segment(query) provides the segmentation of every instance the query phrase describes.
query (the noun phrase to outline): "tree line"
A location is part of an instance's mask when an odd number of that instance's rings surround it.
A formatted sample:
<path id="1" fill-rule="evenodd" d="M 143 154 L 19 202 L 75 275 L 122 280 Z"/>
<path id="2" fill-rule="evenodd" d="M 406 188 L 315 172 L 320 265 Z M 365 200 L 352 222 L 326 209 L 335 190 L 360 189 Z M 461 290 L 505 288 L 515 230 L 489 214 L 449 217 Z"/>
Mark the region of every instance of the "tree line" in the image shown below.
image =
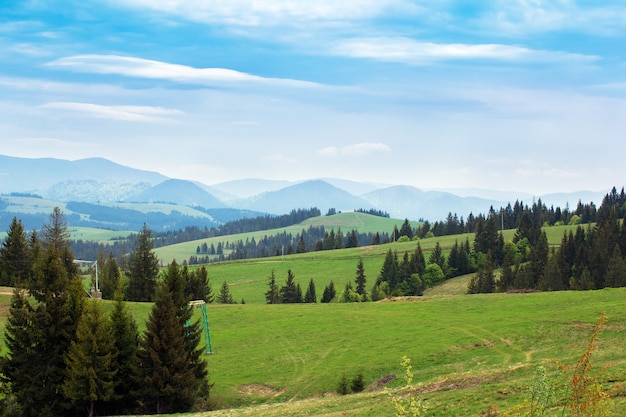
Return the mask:
<path id="1" fill-rule="evenodd" d="M 56 207 L 41 232 L 27 236 L 20 221 L 14 220 L 0 251 L 0 262 L 3 278 L 15 285 L 5 329 L 7 353 L 0 358 L 0 384 L 3 394 L 0 404 L 5 414 L 20 416 L 54 416 L 183 412 L 208 407 L 210 383 L 200 344 L 202 329 L 199 322 L 191 322 L 192 309 L 187 305 L 191 297 L 186 291 L 188 287 L 182 268 L 173 260 L 152 289 L 154 304 L 143 333 L 139 334 L 136 322 L 124 303 L 119 280 L 113 309 L 109 314 L 99 300 L 88 298 L 69 244 L 69 234 L 62 212 Z"/>
<path id="2" fill-rule="evenodd" d="M 614 187 L 611 192 L 605 196 L 595 215 L 595 223 L 585 226 L 579 225 L 576 230 L 564 233 L 560 245 L 553 248 L 549 247 L 546 235 L 537 222 L 528 217 L 519 224 L 513 241 L 502 245 L 502 249 L 489 252 L 485 263 L 470 283 L 468 289 L 469 293 L 521 290 L 539 290 L 546 291 L 599 289 L 607 287 L 626 287 L 626 225 L 624 219 L 626 212 L 626 196 L 623 189 L 619 195 Z M 496 267 L 501 267 L 500 278 L 496 280 L 495 271 Z"/>

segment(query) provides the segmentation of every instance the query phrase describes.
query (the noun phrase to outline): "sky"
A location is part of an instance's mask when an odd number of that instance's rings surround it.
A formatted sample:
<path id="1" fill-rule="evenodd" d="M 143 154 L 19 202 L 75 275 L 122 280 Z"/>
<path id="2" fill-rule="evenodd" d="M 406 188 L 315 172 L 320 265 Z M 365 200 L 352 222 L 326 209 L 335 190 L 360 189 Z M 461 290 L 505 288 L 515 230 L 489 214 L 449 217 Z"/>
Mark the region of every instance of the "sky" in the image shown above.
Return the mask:
<path id="1" fill-rule="evenodd" d="M 19 0 L 0 2 L 0 154 L 31 158 L 49 157 L 73 160 L 98 156 L 136 168 L 159 172 L 173 178 L 196 180 L 210 185 L 238 179 L 255 178 L 295 181 L 328 177 L 375 183 L 411 185 L 425 190 L 471 188 L 525 192 L 536 195 L 583 190 L 601 191 L 626 185 L 623 163 L 626 120 L 626 4 L 621 0 L 592 1 L 490 0 L 480 1 L 336 0 Z"/>

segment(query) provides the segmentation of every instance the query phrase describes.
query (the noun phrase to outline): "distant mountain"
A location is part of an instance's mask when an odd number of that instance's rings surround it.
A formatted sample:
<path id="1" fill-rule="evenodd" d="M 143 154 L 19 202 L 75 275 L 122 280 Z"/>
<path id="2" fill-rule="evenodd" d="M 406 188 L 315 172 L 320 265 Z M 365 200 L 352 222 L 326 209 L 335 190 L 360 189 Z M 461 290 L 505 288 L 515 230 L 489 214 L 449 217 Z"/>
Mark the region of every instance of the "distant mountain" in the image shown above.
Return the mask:
<path id="1" fill-rule="evenodd" d="M 105 203 L 110 202 L 123 201 L 132 196 L 140 193 L 151 188 L 151 184 L 147 182 L 134 183 L 121 181 L 104 183 L 93 180 L 80 180 L 78 181 L 64 181 L 58 183 L 39 193 L 49 199 L 63 202 L 72 201 L 79 201 L 93 203 Z"/>
<path id="2" fill-rule="evenodd" d="M 158 173 L 126 167 L 102 158 L 90 158 L 73 161 L 50 158 L 28 159 L 0 155 L 0 194 L 18 193 L 40 195 L 43 199 L 61 203 L 78 202 L 107 206 L 122 201 L 147 203 L 152 202 L 165 202 L 183 206 L 225 210 L 226 217 L 234 219 L 254 213 L 285 214 L 294 209 L 317 207 L 324 213 L 331 207 L 341 211 L 371 208 L 387 212 L 394 218 L 423 219 L 431 221 L 443 220 L 449 212 L 465 217 L 470 213 L 486 213 L 492 205 L 496 209 L 518 200 L 529 206 L 540 197 L 547 206 L 569 207 L 573 210 L 580 199 L 583 203 L 595 202 L 598 206 L 609 189 L 601 192 L 584 191 L 548 194 L 536 197 L 526 193 L 477 189 L 463 189 L 436 191 L 427 191 L 404 185 L 387 185 L 328 178 L 298 182 L 256 179 L 237 180 L 209 186 L 198 182 L 171 179 Z M 11 219 L 17 206 L 7 209 L 9 202 L 0 205 L 0 214 Z M 35 207 L 25 208 L 24 213 L 39 213 L 41 206 L 35 203 Z"/>
<path id="3" fill-rule="evenodd" d="M 184 180 L 169 179 L 159 184 L 136 195 L 127 198 L 125 201 L 139 203 L 155 203 L 159 202 L 166 203 L 172 203 L 185 206 L 193 207 L 214 208 L 226 208 L 226 205 L 211 194 L 193 182 Z"/>
<path id="4" fill-rule="evenodd" d="M 293 209 L 317 207 L 323 213 L 327 212 L 330 208 L 334 208 L 339 211 L 351 211 L 361 208 L 367 209 L 373 207 L 366 201 L 334 186 L 322 180 L 310 180 L 275 191 L 263 193 L 257 196 L 248 199 L 242 200 L 237 203 L 238 208 L 247 209 L 254 209 L 260 211 L 264 211 L 273 214 L 284 214 L 289 212 Z"/>
<path id="5" fill-rule="evenodd" d="M 46 196 L 50 188 L 55 187 L 58 183 L 90 180 L 100 183 L 148 183 L 154 186 L 168 178 L 156 172 L 140 170 L 120 165 L 102 158 L 91 158 L 72 161 L 50 158 L 41 158 L 37 159 L 21 158 L 0 155 L 0 193 L 21 192 L 29 192 Z"/>
<path id="6" fill-rule="evenodd" d="M 490 205 L 497 209 L 502 206 L 506 206 L 507 202 L 470 197 L 460 197 L 453 194 L 439 191 L 423 191 L 413 186 L 393 186 L 360 196 L 373 206 L 388 212 L 392 217 L 416 220 L 421 218 L 431 221 L 444 220 L 449 212 L 466 218 L 471 211 L 475 214 L 488 212 Z"/>
<path id="7" fill-rule="evenodd" d="M 275 191 L 294 185 L 294 183 L 287 181 L 270 180 L 260 179 L 242 179 L 211 185 L 210 188 L 217 191 L 231 195 L 239 199 L 244 199 L 267 192 Z"/>

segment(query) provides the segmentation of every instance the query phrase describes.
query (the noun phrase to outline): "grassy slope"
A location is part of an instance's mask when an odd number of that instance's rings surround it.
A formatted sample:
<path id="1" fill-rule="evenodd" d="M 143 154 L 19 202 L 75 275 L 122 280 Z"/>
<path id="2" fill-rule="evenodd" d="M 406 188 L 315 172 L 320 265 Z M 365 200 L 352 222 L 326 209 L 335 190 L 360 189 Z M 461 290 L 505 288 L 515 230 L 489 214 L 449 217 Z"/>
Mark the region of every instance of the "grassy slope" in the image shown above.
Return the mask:
<path id="1" fill-rule="evenodd" d="M 267 289 L 267 280 L 274 269 L 277 281 L 281 286 L 287 276 L 287 271 L 291 269 L 304 292 L 310 279 L 314 279 L 318 300 L 321 296 L 324 288 L 331 280 L 335 283 L 338 292 L 343 290 L 346 282 L 354 280 L 358 260 L 363 259 L 369 289 L 379 273 L 388 250 L 398 251 L 400 258 L 405 251 L 413 252 L 417 246 L 417 242 L 406 242 L 331 251 L 312 252 L 281 257 L 275 257 L 207 264 L 208 272 L 214 291 L 218 291 L 224 280 L 231 286 L 231 293 L 236 301 L 245 300 L 246 303 L 265 303 L 264 294 Z M 196 251 L 197 241 L 155 249 L 156 253 L 165 263 L 167 259 L 176 259 L 181 262 Z M 467 237 L 472 245 L 474 234 L 462 234 L 464 235 L 444 236 L 419 240 L 426 257 L 438 241 L 446 253 L 457 241 L 464 241 Z M 565 231 L 573 229 L 569 226 L 546 228 L 550 244 L 559 244 Z M 515 230 L 506 230 L 504 234 L 505 240 L 512 240 Z M 236 235 L 218 239 L 236 240 L 245 235 Z M 303 225 L 293 226 L 301 231 Z M 265 231 L 267 234 L 276 232 Z M 371 217 L 375 216 L 361 215 Z"/>
<path id="2" fill-rule="evenodd" d="M 229 282 L 235 299 L 245 298 L 248 305 L 209 305 L 212 342 L 215 354 L 207 357 L 214 389 L 213 396 L 218 406 L 243 408 L 219 411 L 205 415 L 341 415 L 376 416 L 393 414 L 387 397 L 378 392 L 344 397 L 324 396 L 334 391 L 341 374 L 351 377 L 362 370 L 367 384 L 389 373 L 403 374 L 399 363 L 403 355 L 412 357 L 417 381 L 427 386 L 424 396 L 435 415 L 476 415 L 494 403 L 504 408 L 520 402 L 535 366 L 554 356 L 570 364 L 581 351 L 592 324 L 601 311 L 606 311 L 611 321 L 597 353 L 597 364 L 612 366 L 603 376 L 603 380 L 623 381 L 626 370 L 624 339 L 626 312 L 623 307 L 624 290 L 523 294 L 463 295 L 468 276 L 456 278 L 428 291 L 420 301 L 317 305 L 265 305 L 263 296 L 270 271 L 275 269 L 278 282 L 282 283 L 291 268 L 304 289 L 310 277 L 318 284 L 318 298 L 325 283 L 333 278 L 340 292 L 347 280 L 354 280 L 357 258 L 363 258 L 370 286 L 377 275 L 387 250 L 413 251 L 416 242 L 320 252 L 285 257 L 215 264 L 208 266 L 215 291 L 223 280 Z M 445 249 L 465 235 L 421 240 L 420 245 L 428 252 L 438 240 Z M 151 304 L 133 303 L 132 308 L 141 327 L 147 318 Z M 0 295 L 0 325 L 4 327 L 10 295 Z M 559 243 L 565 229 L 554 227 L 548 233 L 551 244 Z M 618 415 L 626 414 L 626 408 L 621 403 Z M 513 231 L 507 231 L 504 238 L 510 239 Z M 245 406 L 269 403 L 252 409 Z"/>
<path id="3" fill-rule="evenodd" d="M 197 240 L 155 249 L 157 256 L 165 263 L 175 259 L 180 263 L 191 256 L 195 256 L 197 247 L 203 243 L 217 247 L 219 242 L 225 243 L 243 241 L 254 239 L 258 241 L 265 236 L 272 236 L 282 232 L 295 236 L 311 226 L 316 227 L 325 226 L 327 230 L 334 229 L 336 233 L 340 227 L 344 235 L 353 229 L 361 233 L 392 232 L 394 226 L 401 227 L 403 220 L 380 217 L 362 213 L 349 212 L 330 216 L 322 216 L 309 219 L 299 224 L 283 228 L 231 235 Z M 412 222 L 413 227 L 417 226 L 418 222 Z"/>
<path id="4" fill-rule="evenodd" d="M 537 364 L 549 364 L 550 357 L 571 364 L 583 350 L 592 326 L 599 314 L 605 310 L 610 321 L 601 339 L 599 351 L 593 353 L 596 367 L 611 366 L 601 375 L 601 381 L 624 382 L 626 373 L 626 347 L 623 343 L 626 332 L 626 311 L 623 307 L 624 288 L 597 291 L 461 296 L 443 295 L 423 298 L 418 301 L 315 305 L 209 305 L 212 344 L 215 354 L 206 357 L 214 386 L 212 396 L 219 406 L 241 408 L 217 411 L 205 415 L 249 415 L 262 416 L 285 415 L 331 415 L 376 416 L 393 415 L 388 398 L 379 392 L 345 397 L 328 396 L 334 391 L 342 374 L 350 378 L 362 371 L 367 384 L 393 372 L 401 376 L 403 371 L 399 364 L 404 354 L 413 359 L 416 382 L 422 384 L 423 396 L 435 416 L 476 415 L 492 404 L 505 409 L 521 401 Z M 131 307 L 138 321 L 144 324 L 151 306 L 146 303 L 133 303 Z M 0 298 L 3 324 L 9 296 L 3 294 Z M 626 404 L 619 402 L 616 416 L 626 414 Z M 273 403 L 251 409 L 246 406 Z M 400 380 L 390 386 L 400 386 Z"/>

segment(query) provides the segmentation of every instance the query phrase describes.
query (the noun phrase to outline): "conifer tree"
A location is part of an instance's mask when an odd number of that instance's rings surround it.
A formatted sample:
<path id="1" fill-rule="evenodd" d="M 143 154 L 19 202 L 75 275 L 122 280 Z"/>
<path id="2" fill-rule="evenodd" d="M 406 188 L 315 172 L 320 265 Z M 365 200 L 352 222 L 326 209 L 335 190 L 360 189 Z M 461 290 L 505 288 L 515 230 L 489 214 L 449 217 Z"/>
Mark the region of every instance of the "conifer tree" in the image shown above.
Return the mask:
<path id="1" fill-rule="evenodd" d="M 161 283 L 157 288 L 154 306 L 146 324 L 146 330 L 140 341 L 140 348 L 137 353 L 144 399 L 151 405 L 157 414 L 189 411 L 197 400 L 203 396 L 208 396 L 208 387 L 206 365 L 201 356 L 203 350 L 199 348 L 202 330 L 198 322 L 190 323 L 192 311 L 187 304 L 184 294 L 184 283 L 177 264 L 173 261 L 170 265 Z"/>
<path id="2" fill-rule="evenodd" d="M 131 301 L 151 301 L 154 295 L 159 271 L 159 262 L 157 257 L 153 250 L 152 232 L 144 222 L 143 228 L 136 238 L 135 249 L 130 256 L 128 276 L 129 280 L 126 298 Z"/>
<path id="3" fill-rule="evenodd" d="M 489 293 L 495 292 L 495 266 L 491 258 L 491 251 L 488 251 L 484 267 L 480 269 L 468 284 L 468 294 Z"/>
<path id="4" fill-rule="evenodd" d="M 66 368 L 65 359 L 71 343 L 76 338 L 76 327 L 82 313 L 85 296 L 85 292 L 73 261 L 73 255 L 69 247 L 69 235 L 62 212 L 56 207 L 50 217 L 49 224 L 45 225 L 41 249 L 35 238 L 32 247 L 36 258 L 33 265 L 33 276 L 27 284 L 27 289 L 33 300 L 32 305 L 24 302 L 24 295 L 17 291 L 14 296 L 7 326 L 8 354 L 2 361 L 3 373 L 21 407 L 23 416 L 61 416 L 70 413 L 71 404 L 63 394 L 62 390 Z M 14 349 L 22 349 L 19 353 Z M 28 369 L 19 369 L 24 366 Z"/>
<path id="5" fill-rule="evenodd" d="M 3 382 L 9 383 L 10 395 L 24 416 L 36 416 L 38 395 L 41 388 L 36 382 L 31 380 L 31 364 L 35 357 L 34 351 L 41 342 L 41 334 L 32 325 L 35 319 L 35 311 L 28 301 L 25 290 L 16 287 L 13 293 L 5 330 L 5 342 L 8 352 L 6 356 L 2 357 L 0 364 Z"/>
<path id="6" fill-rule="evenodd" d="M 408 219 L 405 218 L 405 219 L 399 231 L 399 235 L 398 237 L 406 236 L 410 239 L 414 238 L 413 237 L 413 230 Z"/>
<path id="7" fill-rule="evenodd" d="M 302 298 L 301 291 L 298 290 L 298 287 L 295 282 L 295 278 L 293 272 L 289 269 L 285 283 L 280 289 L 281 298 L 283 303 L 297 303 L 301 302 Z"/>
<path id="8" fill-rule="evenodd" d="M 364 267 L 362 259 L 359 259 L 357 266 L 355 281 L 356 287 L 356 291 L 361 297 L 365 301 L 367 294 L 365 287 L 366 283 L 366 278 L 364 270 Z"/>
<path id="9" fill-rule="evenodd" d="M 234 298 L 230 292 L 230 289 L 228 284 L 225 280 L 222 285 L 219 293 L 217 297 L 217 302 L 221 304 L 235 304 Z"/>
<path id="10" fill-rule="evenodd" d="M 67 375 L 63 385 L 63 393 L 76 405 L 86 405 L 89 417 L 93 417 L 96 403 L 110 400 L 114 394 L 115 360 L 115 353 L 113 336 L 110 330 L 108 318 L 98 300 L 90 300 L 77 326 L 77 338 L 72 342 L 66 359 L 67 367 Z"/>
<path id="11" fill-rule="evenodd" d="M 321 303 L 330 303 L 336 296 L 336 291 L 335 286 L 333 281 L 331 280 L 329 284 L 325 287 L 321 301 Z"/>
<path id="12" fill-rule="evenodd" d="M 434 248 L 429 257 L 429 263 L 432 264 L 436 264 L 443 270 L 441 271 L 445 271 L 446 261 L 444 254 L 443 256 L 443 251 L 441 247 L 439 242 L 436 242 L 436 244 Z"/>
<path id="13" fill-rule="evenodd" d="M 111 251 L 105 260 L 103 252 L 98 254 L 99 282 L 99 286 L 102 293 L 102 299 L 113 299 L 118 288 L 121 283 L 121 272 L 116 260 Z"/>
<path id="14" fill-rule="evenodd" d="M 314 282 L 312 278 L 311 277 L 304 299 L 304 303 L 316 303 L 317 301 L 316 291 Z"/>
<path id="15" fill-rule="evenodd" d="M 267 304 L 276 304 L 281 303 L 282 299 L 281 297 L 280 290 L 276 282 L 275 272 L 273 268 L 270 276 L 268 279 L 268 284 L 269 288 L 265 295 L 266 300 Z"/>
<path id="16" fill-rule="evenodd" d="M 413 265 L 412 270 L 420 275 L 424 272 L 426 267 L 426 263 L 420 243 L 418 242 L 417 246 L 414 252 L 411 257 L 411 261 Z"/>
<path id="17" fill-rule="evenodd" d="M 14 217 L 8 229 L 6 238 L 0 247 L 0 285 L 13 286 L 17 283 L 24 283 L 29 278 L 32 267 L 32 263 L 31 252 L 28 241 L 22 222 Z"/>
<path id="18" fill-rule="evenodd" d="M 139 376 L 136 364 L 137 352 L 139 345 L 139 335 L 137 325 L 132 315 L 127 306 L 123 301 L 123 295 L 120 284 L 115 294 L 115 303 L 112 311 L 110 315 L 110 327 L 114 342 L 114 351 L 116 356 L 115 367 L 116 376 L 114 380 L 113 395 L 109 404 L 110 411 L 114 414 L 124 414 L 134 411 L 139 388 L 138 383 Z"/>
<path id="19" fill-rule="evenodd" d="M 622 256 L 620 248 L 618 244 L 616 244 L 613 250 L 612 255 L 608 262 L 606 278 L 606 286 L 615 288 L 622 287 L 626 286 L 626 262 Z"/>
<path id="20" fill-rule="evenodd" d="M 185 296 L 188 301 L 195 300 L 202 300 L 208 303 L 213 303 L 214 298 L 208 277 L 208 273 L 204 265 L 190 272 L 186 261 L 184 261 L 181 272 L 183 276 L 185 284 Z"/>

